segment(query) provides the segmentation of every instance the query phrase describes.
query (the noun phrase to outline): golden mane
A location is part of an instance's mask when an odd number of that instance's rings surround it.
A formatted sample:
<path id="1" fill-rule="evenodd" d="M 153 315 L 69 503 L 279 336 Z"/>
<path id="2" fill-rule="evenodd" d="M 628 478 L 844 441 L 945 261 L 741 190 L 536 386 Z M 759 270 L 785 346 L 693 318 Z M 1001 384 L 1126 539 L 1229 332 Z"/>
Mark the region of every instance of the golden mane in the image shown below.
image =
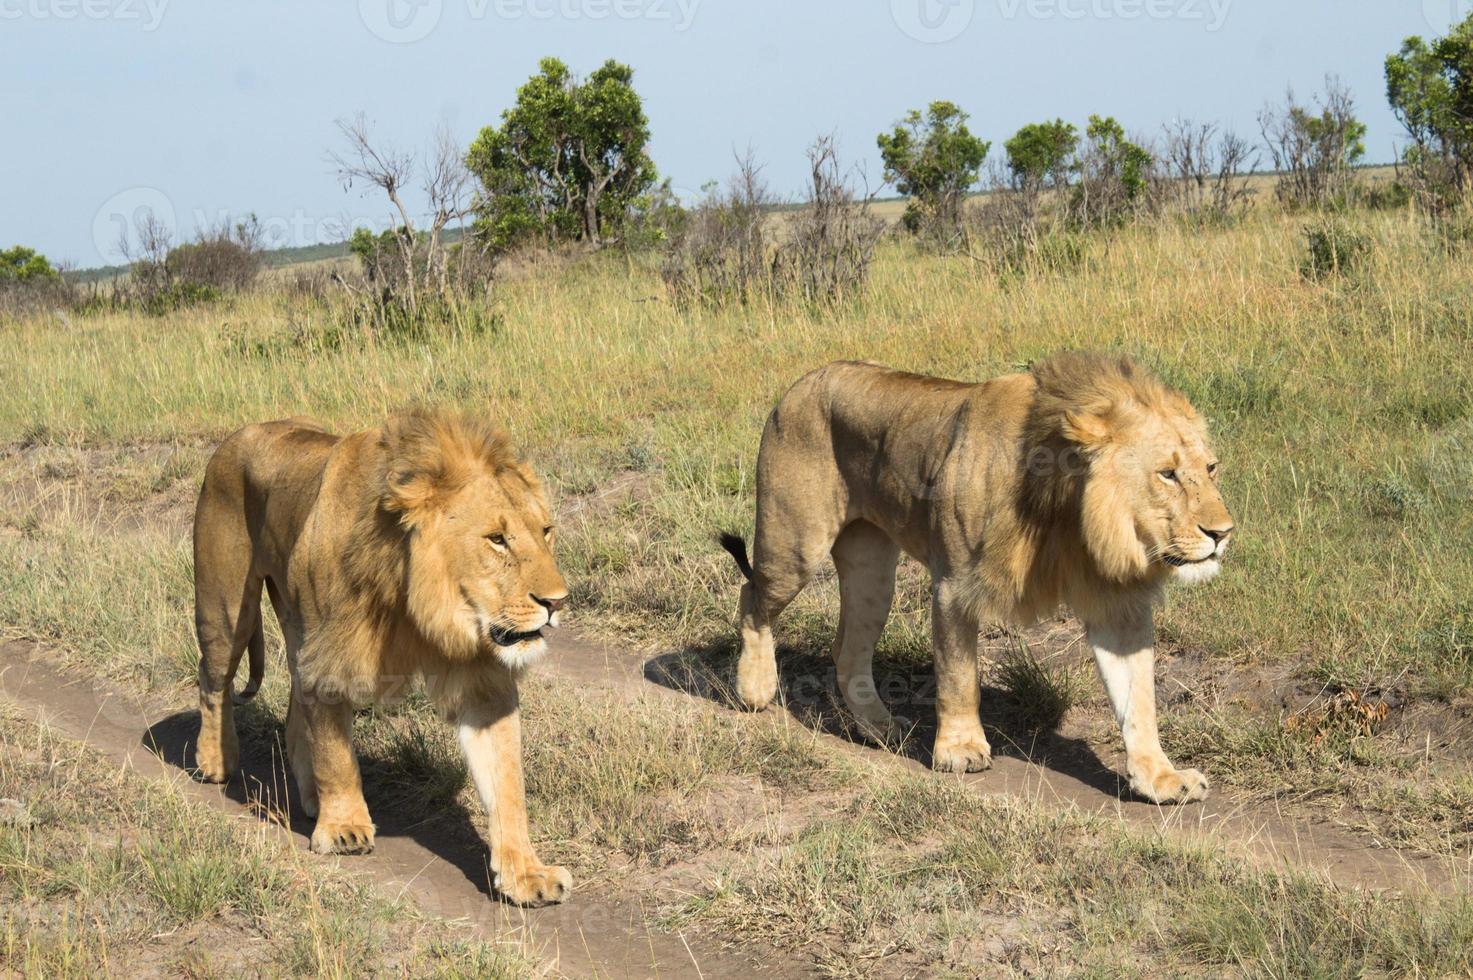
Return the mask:
<path id="1" fill-rule="evenodd" d="M 1110 355 L 1094 352 L 1065 352 L 1036 363 L 1029 369 L 1037 390 L 1030 414 L 1026 442 L 1042 445 L 1059 436 L 1084 448 L 1098 445 L 1128 423 L 1133 412 L 1147 412 L 1164 416 L 1176 415 L 1195 420 L 1198 416 L 1187 399 L 1179 392 L 1165 385 L 1151 372 L 1123 355 Z"/>
<path id="2" fill-rule="evenodd" d="M 481 470 L 500 478 L 515 473 L 531 489 L 538 485 L 514 451 L 505 431 L 483 420 L 460 413 L 440 410 L 413 409 L 387 421 L 380 444 L 384 457 L 383 507 L 400 513 L 432 502 L 435 496 L 453 493 L 464 487 Z"/>

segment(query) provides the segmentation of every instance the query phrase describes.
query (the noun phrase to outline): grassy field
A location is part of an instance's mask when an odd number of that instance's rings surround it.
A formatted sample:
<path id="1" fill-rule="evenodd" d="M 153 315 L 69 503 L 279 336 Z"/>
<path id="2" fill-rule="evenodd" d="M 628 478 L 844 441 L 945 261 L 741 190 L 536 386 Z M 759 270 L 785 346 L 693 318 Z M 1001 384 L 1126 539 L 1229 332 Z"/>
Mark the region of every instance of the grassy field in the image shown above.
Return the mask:
<path id="1" fill-rule="evenodd" d="M 1065 347 L 1132 352 L 1188 392 L 1211 420 L 1224 464 L 1224 491 L 1241 530 L 1222 577 L 1207 589 L 1171 594 L 1160 629 L 1186 694 L 1162 688 L 1167 751 L 1204 768 L 1227 792 L 1345 818 L 1383 842 L 1466 856 L 1473 791 L 1461 732 L 1473 695 L 1473 257 L 1404 212 L 1356 212 L 1339 219 L 1373 243 L 1364 267 L 1316 282 L 1301 275 L 1308 218 L 1259 207 L 1234 224 L 1203 228 L 1170 221 L 1091 236 L 1078 268 L 1004 275 L 969 259 L 922 254 L 903 241 L 883 244 L 866 298 L 832 311 L 763 304 L 723 311 L 676 311 L 665 297 L 654 258 L 608 254 L 529 268 L 499 284 L 477 327 L 409 343 L 343 332 L 336 305 L 278 289 L 158 318 L 127 314 L 0 323 L 0 630 L 55 642 L 71 660 L 143 689 L 184 694 L 194 674 L 187 522 L 196 481 L 213 440 L 246 421 L 306 413 L 351 430 L 413 403 L 452 403 L 500 418 L 536 463 L 559 501 L 562 562 L 574 586 L 577 629 L 650 653 L 685 652 L 730 668 L 737 572 L 710 540 L 715 527 L 750 529 L 755 450 L 766 411 L 796 377 L 833 357 L 864 357 L 919 371 L 979 380 Z M 612 882 L 611 867 L 643 868 L 668 923 L 797 950 L 831 973 L 956 968 L 981 958 L 1019 971 L 1068 962 L 1107 976 L 1133 951 L 1162 976 L 1203 965 L 1271 976 L 1467 972 L 1473 913 L 1457 895 L 1431 905 L 1343 892 L 1313 877 L 1271 874 L 1228 856 L 1021 802 L 983 801 L 944 781 L 917 779 L 886 787 L 828 753 L 806 729 L 768 731 L 714 710 L 671 719 L 665 706 L 611 703 L 575 710 L 552 685 L 533 693 L 528 715 L 556 735 L 529 743 L 533 819 L 550 850 L 585 880 Z M 369 751 L 409 782 L 379 790 L 470 800 L 446 733 L 416 705 L 366 722 Z M 880 657 L 900 669 L 926 660 L 925 577 L 908 566 Z M 838 602 L 828 583 L 803 594 L 779 627 L 794 656 L 826 656 Z M 1374 736 L 1293 723 L 1293 714 L 1348 688 L 1393 710 Z M 722 801 L 754 788 L 822 803 L 780 828 L 721 820 Z M 658 868 L 700 857 L 700 887 L 663 883 Z M 282 670 L 264 694 L 264 726 L 280 719 Z"/>

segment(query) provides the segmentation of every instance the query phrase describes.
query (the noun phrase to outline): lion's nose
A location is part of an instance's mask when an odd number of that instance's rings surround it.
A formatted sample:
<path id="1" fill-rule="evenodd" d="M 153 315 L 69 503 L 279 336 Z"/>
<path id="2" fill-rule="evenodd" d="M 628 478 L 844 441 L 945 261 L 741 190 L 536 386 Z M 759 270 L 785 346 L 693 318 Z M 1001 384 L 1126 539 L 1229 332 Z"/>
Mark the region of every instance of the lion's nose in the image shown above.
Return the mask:
<path id="1" fill-rule="evenodd" d="M 568 597 L 566 593 L 553 597 L 545 597 L 532 594 L 531 597 L 535 602 L 549 610 L 549 612 L 556 612 L 562 609 L 566 602 Z"/>
<path id="2" fill-rule="evenodd" d="M 1199 530 L 1213 541 L 1214 545 L 1229 536 L 1235 528 L 1231 525 L 1224 528 L 1213 529 L 1202 526 L 1199 526 Z"/>

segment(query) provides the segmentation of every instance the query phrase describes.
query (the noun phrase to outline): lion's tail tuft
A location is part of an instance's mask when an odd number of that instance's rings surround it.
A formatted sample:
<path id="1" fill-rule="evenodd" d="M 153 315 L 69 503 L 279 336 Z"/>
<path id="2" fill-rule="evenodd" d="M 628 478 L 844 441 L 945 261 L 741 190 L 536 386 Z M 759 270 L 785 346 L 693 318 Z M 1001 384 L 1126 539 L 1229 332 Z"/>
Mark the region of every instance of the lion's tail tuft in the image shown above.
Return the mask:
<path id="1" fill-rule="evenodd" d="M 718 539 L 723 548 L 732 555 L 744 577 L 750 582 L 753 578 L 753 570 L 748 557 L 746 542 L 741 536 L 730 532 L 721 532 Z"/>

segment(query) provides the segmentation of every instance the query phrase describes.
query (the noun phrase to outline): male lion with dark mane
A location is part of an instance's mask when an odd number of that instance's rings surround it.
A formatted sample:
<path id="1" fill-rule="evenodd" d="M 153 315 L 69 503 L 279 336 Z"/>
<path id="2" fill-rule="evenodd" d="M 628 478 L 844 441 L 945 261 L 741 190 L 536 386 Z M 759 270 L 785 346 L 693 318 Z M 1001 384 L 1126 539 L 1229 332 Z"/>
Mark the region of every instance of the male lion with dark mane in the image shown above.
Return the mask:
<path id="1" fill-rule="evenodd" d="M 572 886 L 567 870 L 540 863 L 529 840 L 524 795 L 517 682 L 521 670 L 545 650 L 542 629 L 556 626 L 568 591 L 555 562 L 549 509 L 535 475 L 514 454 L 504 434 L 480 422 L 448 414 L 414 413 L 391 419 L 382 427 L 339 438 L 307 420 L 286 420 L 246 426 L 227 438 L 208 463 L 195 517 L 194 544 L 201 722 L 196 763 L 204 780 L 225 782 L 237 767 L 239 752 L 230 692 L 241 654 L 249 648 L 250 678 L 240 697 L 256 693 L 264 670 L 261 594 L 264 584 L 284 637 L 292 687 L 285 737 L 303 811 L 316 818 L 310 846 L 317 853 L 370 851 L 375 837 L 350 739 L 354 710 L 397 690 L 417 675 L 457 730 L 470 772 L 489 815 L 490 868 L 498 891 L 520 905 L 562 901 Z"/>
<path id="2" fill-rule="evenodd" d="M 1173 767 L 1160 746 L 1156 721 L 1152 611 L 1167 581 L 1206 582 L 1217 573 L 1234 525 L 1217 487 L 1218 463 L 1201 420 L 1185 397 L 1125 358 L 1067 352 L 1043 361 L 1029 371 L 972 384 L 902 373 L 871 363 L 835 362 L 800 379 L 773 409 L 762 436 L 756 475 L 757 509 L 753 561 L 736 535 L 721 538 L 747 578 L 739 603 L 742 644 L 736 691 L 746 705 L 759 710 L 775 698 L 778 682 L 772 624 L 831 553 L 840 583 L 840 616 L 833 652 L 844 701 L 866 735 L 889 744 L 900 735 L 873 682 L 871 658 L 893 600 L 896 564 L 902 550 L 927 566 L 932 578 L 932 646 L 936 664 L 938 728 L 933 747 L 934 769 L 967 773 L 991 767 L 991 748 L 980 724 L 977 649 L 980 623 L 994 619 L 1026 625 L 1066 604 L 1082 619 L 1125 743 L 1130 786 L 1141 796 L 1160 803 L 1204 800 L 1209 784 L 1200 772 Z"/>

